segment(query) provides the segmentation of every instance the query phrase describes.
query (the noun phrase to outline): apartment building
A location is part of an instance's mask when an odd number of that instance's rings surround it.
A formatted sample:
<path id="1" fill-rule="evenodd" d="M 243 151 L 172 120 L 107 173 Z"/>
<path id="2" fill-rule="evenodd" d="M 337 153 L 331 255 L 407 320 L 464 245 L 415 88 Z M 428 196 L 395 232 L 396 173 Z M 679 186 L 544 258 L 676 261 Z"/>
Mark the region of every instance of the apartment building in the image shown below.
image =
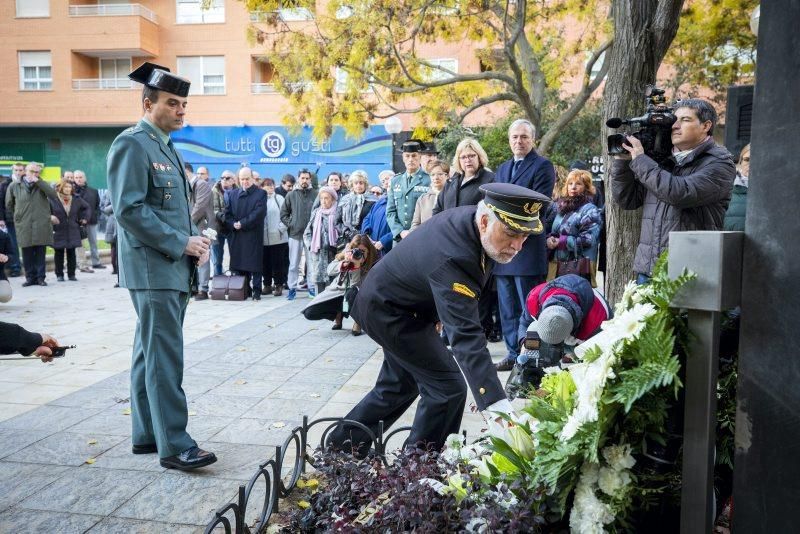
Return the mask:
<path id="1" fill-rule="evenodd" d="M 44 161 L 46 178 L 57 179 L 62 169 L 83 168 L 94 187 L 105 187 L 105 155 L 115 135 L 140 119 L 140 86 L 128 80 L 126 74 L 146 60 L 163 65 L 192 80 L 186 128 L 172 135 L 187 162 L 209 166 L 215 178 L 225 168 L 235 169 L 246 162 L 265 176 L 277 177 L 304 168 L 346 171 L 365 167 L 375 182 L 378 170 L 392 167 L 392 139 L 380 122 L 365 130 L 360 139 L 349 139 L 338 130 L 326 143 L 314 143 L 308 130 L 293 136 L 280 124 L 287 105 L 271 83 L 273 71 L 263 47 L 250 45 L 246 37 L 247 27 L 262 15 L 248 12 L 238 0 L 213 0 L 209 9 L 201 10 L 201 0 L 140 0 L 139 4 L 110 0 L 8 0 L 0 3 L 0 35 L 4 36 L 0 54 L 0 98 L 3 102 L 0 117 L 0 173 L 5 174 L 13 161 Z M 481 68 L 473 50 L 439 43 L 430 49 L 430 57 L 459 72 L 476 72 Z M 285 9 L 278 14 L 290 24 L 301 24 L 316 15 L 305 9 Z"/>

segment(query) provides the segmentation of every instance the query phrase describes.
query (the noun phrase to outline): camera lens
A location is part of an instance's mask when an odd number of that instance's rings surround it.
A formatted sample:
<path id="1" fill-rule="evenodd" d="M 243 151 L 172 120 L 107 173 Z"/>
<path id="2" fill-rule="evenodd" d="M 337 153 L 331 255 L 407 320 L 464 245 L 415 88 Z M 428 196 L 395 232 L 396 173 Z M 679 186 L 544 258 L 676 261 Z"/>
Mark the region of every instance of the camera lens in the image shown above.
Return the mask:
<path id="1" fill-rule="evenodd" d="M 360 260 L 364 258 L 364 254 L 362 250 L 358 248 L 356 248 L 352 250 L 352 258 L 356 260 Z"/>

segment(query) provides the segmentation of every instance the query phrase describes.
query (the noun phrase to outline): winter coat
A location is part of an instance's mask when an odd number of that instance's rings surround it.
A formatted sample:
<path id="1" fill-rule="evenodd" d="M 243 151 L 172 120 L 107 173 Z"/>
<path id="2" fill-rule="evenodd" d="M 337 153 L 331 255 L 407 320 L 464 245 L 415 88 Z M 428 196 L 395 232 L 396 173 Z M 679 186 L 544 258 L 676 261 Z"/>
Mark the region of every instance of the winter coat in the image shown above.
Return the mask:
<path id="1" fill-rule="evenodd" d="M 5 230 L 0 230 L 0 253 L 10 257 L 12 253 L 11 240 L 9 236 Z M 5 270 L 6 262 L 0 264 L 0 280 L 7 280 Z"/>
<path id="2" fill-rule="evenodd" d="M 612 309 L 602 295 L 596 290 L 592 288 L 588 281 L 577 275 L 572 274 L 559 277 L 551 281 L 536 286 L 529 294 L 526 299 L 525 317 L 528 322 L 532 322 L 533 318 L 537 318 L 542 310 L 551 306 L 561 306 L 569 312 L 573 319 L 573 329 L 570 334 L 575 340 L 567 340 L 567 344 L 571 345 L 588 339 L 599 331 L 603 321 L 610 319 L 613 315 Z"/>
<path id="3" fill-rule="evenodd" d="M 553 219 L 546 222 L 546 230 L 548 237 L 555 237 L 559 239 L 558 247 L 550 252 L 550 259 L 562 261 L 583 257 L 587 257 L 593 261 L 597 261 L 599 235 L 602 225 L 602 219 L 600 211 L 590 200 L 591 197 L 585 196 L 584 201 L 578 208 L 559 213 L 557 208 L 552 213 Z"/>
<path id="4" fill-rule="evenodd" d="M 53 230 L 50 218 L 50 204 L 49 199 L 57 200 L 57 194 L 49 184 L 41 179 L 34 183 L 28 185 L 24 180 L 10 185 L 5 199 L 7 214 L 12 216 L 16 229 L 16 234 L 19 248 L 23 248 L 35 246 L 53 246 Z"/>
<path id="5" fill-rule="evenodd" d="M 341 277 L 341 266 L 344 261 L 335 259 L 328 264 L 326 271 L 327 279 L 331 281 L 326 287 L 324 291 L 317 295 L 312 301 L 308 303 L 304 309 L 332 300 L 343 297 L 347 289 L 359 286 L 362 280 L 361 270 L 348 271 Z"/>
<path id="6" fill-rule="evenodd" d="M 216 229 L 216 220 L 213 205 L 213 197 L 211 185 L 204 180 L 199 178 L 195 178 L 193 183 L 190 183 L 191 217 L 192 221 L 198 228 L 201 233 L 208 228 Z"/>
<path id="7" fill-rule="evenodd" d="M 736 184 L 733 188 L 730 204 L 725 214 L 724 223 L 724 230 L 729 231 L 745 231 L 747 197 L 748 187 Z"/>
<path id="8" fill-rule="evenodd" d="M 113 210 L 110 193 L 106 193 L 101 201 L 100 208 L 101 212 L 105 214 L 107 218 L 106 221 L 104 240 L 108 243 L 115 243 L 117 239 L 117 228 L 116 219 Z"/>
<path id="9" fill-rule="evenodd" d="M 484 195 L 479 189 L 482 185 L 494 182 L 495 178 L 495 173 L 485 168 L 480 168 L 477 175 L 467 182 L 463 184 L 463 174 L 457 173 L 453 175 L 437 198 L 436 204 L 432 211 L 433 215 L 450 208 L 465 205 L 476 205 L 482 200 Z"/>
<path id="10" fill-rule="evenodd" d="M 266 213 L 266 193 L 253 184 L 249 189 L 235 189 L 228 191 L 226 196 L 225 221 L 225 226 L 229 233 L 230 267 L 231 271 L 252 272 L 261 272 L 262 268 L 264 220 Z M 235 230 L 233 225 L 237 221 L 241 223 L 241 229 Z"/>
<path id="11" fill-rule="evenodd" d="M 98 190 L 88 186 L 89 185 L 81 186 L 75 185 L 73 196 L 82 198 L 86 202 L 90 209 L 89 216 L 87 219 L 89 225 L 95 225 L 98 223 L 98 219 L 100 212 L 100 199 Z"/>
<path id="12" fill-rule="evenodd" d="M 418 198 L 415 208 L 410 231 L 414 230 L 423 223 L 432 217 L 436 205 L 437 199 L 440 193 L 432 188 L 429 191 Z"/>
<path id="13" fill-rule="evenodd" d="M 701 144 L 680 163 L 672 156 L 659 165 L 647 155 L 641 155 L 632 160 L 614 159 L 610 174 L 613 196 L 623 209 L 632 210 L 643 207 L 641 231 L 633 267 L 634 273 L 651 274 L 654 264 L 662 252 L 668 247 L 669 233 L 673 231 L 721 230 L 730 198 L 736 172 L 732 156 L 724 147 L 717 146 L 713 139 L 709 138 Z"/>
<path id="14" fill-rule="evenodd" d="M 555 171 L 551 162 L 532 149 L 525 157 L 512 178 L 514 162 L 513 158 L 506 161 L 498 167 L 495 178 L 495 183 L 510 183 L 522 186 L 551 198 L 555 180 Z M 511 262 L 504 264 L 497 264 L 493 270 L 494 276 L 545 276 L 548 270 L 545 237 L 543 233 L 538 235 L 530 235 L 523 244 L 522 249 Z M 542 206 L 540 216 L 543 221 L 546 206 Z"/>
<path id="15" fill-rule="evenodd" d="M 59 223 L 53 225 L 53 248 L 58 249 L 69 249 L 81 247 L 81 241 L 80 228 L 82 220 L 88 221 L 91 210 L 89 206 L 82 198 L 73 195 L 71 201 L 69 212 L 67 214 L 61 200 L 50 200 L 51 214 L 59 220 Z"/>
<path id="16" fill-rule="evenodd" d="M 264 219 L 264 233 L 263 246 L 272 246 L 288 242 L 288 232 L 286 226 L 281 222 L 280 217 L 281 209 L 285 201 L 284 197 L 274 193 L 272 196 L 268 196 L 266 202 L 266 215 Z"/>
<path id="17" fill-rule="evenodd" d="M 222 236 L 227 236 L 228 232 L 224 224 L 225 208 L 225 193 L 229 190 L 223 190 L 220 185 L 216 184 L 212 187 L 213 208 L 217 231 Z"/>
<path id="18" fill-rule="evenodd" d="M 299 240 L 303 238 L 303 234 L 309 222 L 314 201 L 317 195 L 317 191 L 311 188 L 303 189 L 297 187 L 287 194 L 285 201 L 281 209 L 281 220 L 288 230 L 289 237 L 293 239 Z"/>
<path id="19" fill-rule="evenodd" d="M 329 280 L 327 273 L 327 267 L 334 258 L 335 252 L 329 245 L 328 229 L 329 229 L 328 217 L 335 217 L 335 213 L 328 216 L 323 214 L 321 218 L 321 229 L 322 235 L 320 240 L 321 246 L 319 251 L 315 252 L 311 251 L 311 247 L 313 236 L 313 226 L 316 214 L 322 208 L 316 208 L 311 213 L 310 219 L 304 232 L 303 238 L 312 272 L 311 277 L 306 277 L 310 282 L 327 284 Z"/>
<path id="20" fill-rule="evenodd" d="M 13 224 L 13 219 L 10 213 L 7 213 L 5 205 L 6 193 L 9 187 L 13 182 L 11 178 L 8 178 L 0 181 L 0 220 Z"/>
<path id="21" fill-rule="evenodd" d="M 386 217 L 386 209 L 388 200 L 386 196 L 382 196 L 372 207 L 367 216 L 362 220 L 361 233 L 368 235 L 373 242 L 378 241 L 382 242 L 382 249 L 378 252 L 381 256 L 386 254 L 391 250 L 393 243 L 393 236 Z"/>
<path id="22" fill-rule="evenodd" d="M 349 239 L 360 232 L 362 220 L 369 212 L 375 201 L 368 198 L 369 197 L 365 194 L 359 196 L 354 193 L 350 193 L 340 198 L 337 204 L 337 225 L 340 235 L 345 235 Z"/>

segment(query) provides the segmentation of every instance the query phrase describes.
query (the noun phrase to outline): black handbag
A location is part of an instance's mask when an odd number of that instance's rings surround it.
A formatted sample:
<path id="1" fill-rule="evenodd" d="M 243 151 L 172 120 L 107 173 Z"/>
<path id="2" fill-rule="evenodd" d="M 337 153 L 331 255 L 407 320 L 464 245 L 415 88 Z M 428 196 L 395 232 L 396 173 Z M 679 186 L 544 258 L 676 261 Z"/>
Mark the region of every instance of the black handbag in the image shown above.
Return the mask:
<path id="1" fill-rule="evenodd" d="M 83 240 L 88 238 L 88 230 L 86 226 L 84 225 L 79 225 L 79 227 L 80 239 Z"/>

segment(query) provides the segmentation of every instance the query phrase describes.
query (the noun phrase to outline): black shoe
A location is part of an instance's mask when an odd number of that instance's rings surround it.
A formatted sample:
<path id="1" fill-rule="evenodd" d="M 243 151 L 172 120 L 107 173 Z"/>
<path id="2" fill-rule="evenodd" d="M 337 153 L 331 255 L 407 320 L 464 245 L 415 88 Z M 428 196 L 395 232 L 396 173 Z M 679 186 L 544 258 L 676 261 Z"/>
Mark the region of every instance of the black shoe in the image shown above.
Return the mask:
<path id="1" fill-rule="evenodd" d="M 363 335 L 363 331 L 362 331 L 359 329 L 352 329 L 351 332 L 352 335 L 357 337 Z"/>
<path id="2" fill-rule="evenodd" d="M 120 287 L 118 283 L 115 283 L 113 287 L 115 288 L 119 288 Z"/>
<path id="3" fill-rule="evenodd" d="M 76 282 L 78 281 L 76 277 L 73 275 L 74 276 L 69 276 L 68 279 L 70 281 Z"/>
<path id="4" fill-rule="evenodd" d="M 38 280 L 38 285 L 41 286 L 46 286 L 48 285 L 46 281 L 44 280 L 40 280 L 39 282 Z"/>
<path id="5" fill-rule="evenodd" d="M 31 281 L 26 280 L 26 281 L 22 283 L 22 287 L 27 287 L 32 286 L 37 284 L 37 282 Z"/>
<path id="6" fill-rule="evenodd" d="M 335 323 L 335 321 L 331 328 L 331 330 L 341 330 L 342 328 L 342 324 L 340 323 Z"/>
<path id="7" fill-rule="evenodd" d="M 500 342 L 503 339 L 501 333 L 497 331 L 490 331 L 487 336 L 487 340 L 492 343 Z"/>
<path id="8" fill-rule="evenodd" d="M 207 300 L 209 297 L 207 292 L 205 291 L 200 291 L 195 295 L 194 300 L 197 301 Z"/>
<path id="9" fill-rule="evenodd" d="M 213 453 L 203 450 L 196 446 L 193 446 L 180 454 L 160 459 L 160 466 L 167 468 L 171 468 L 183 470 L 190 470 L 206 466 L 212 464 L 218 460 Z"/>
<path id="10" fill-rule="evenodd" d="M 9 275 L 9 277 L 18 277 L 22 276 L 22 272 L 20 271 L 12 271 Z"/>
<path id="11" fill-rule="evenodd" d="M 157 453 L 157 446 L 158 445 L 154 444 L 134 445 L 132 447 L 132 453 L 137 455 L 142 454 L 148 454 Z"/>
<path id="12" fill-rule="evenodd" d="M 261 299 L 261 294 L 259 293 L 254 293 L 252 297 L 252 300 L 256 301 L 260 301 Z"/>
<path id="13" fill-rule="evenodd" d="M 100 270 L 106 269 L 106 266 L 103 264 L 96 264 L 91 266 L 93 267 L 91 268 L 96 269 L 102 269 Z"/>
<path id="14" fill-rule="evenodd" d="M 511 359 L 506 359 L 494 365 L 497 372 L 506 371 L 511 371 L 514 366 L 515 360 Z"/>
<path id="15" fill-rule="evenodd" d="M 65 280 L 64 276 L 63 275 L 59 275 L 58 277 L 57 275 L 57 281 L 60 282 L 64 282 Z"/>

